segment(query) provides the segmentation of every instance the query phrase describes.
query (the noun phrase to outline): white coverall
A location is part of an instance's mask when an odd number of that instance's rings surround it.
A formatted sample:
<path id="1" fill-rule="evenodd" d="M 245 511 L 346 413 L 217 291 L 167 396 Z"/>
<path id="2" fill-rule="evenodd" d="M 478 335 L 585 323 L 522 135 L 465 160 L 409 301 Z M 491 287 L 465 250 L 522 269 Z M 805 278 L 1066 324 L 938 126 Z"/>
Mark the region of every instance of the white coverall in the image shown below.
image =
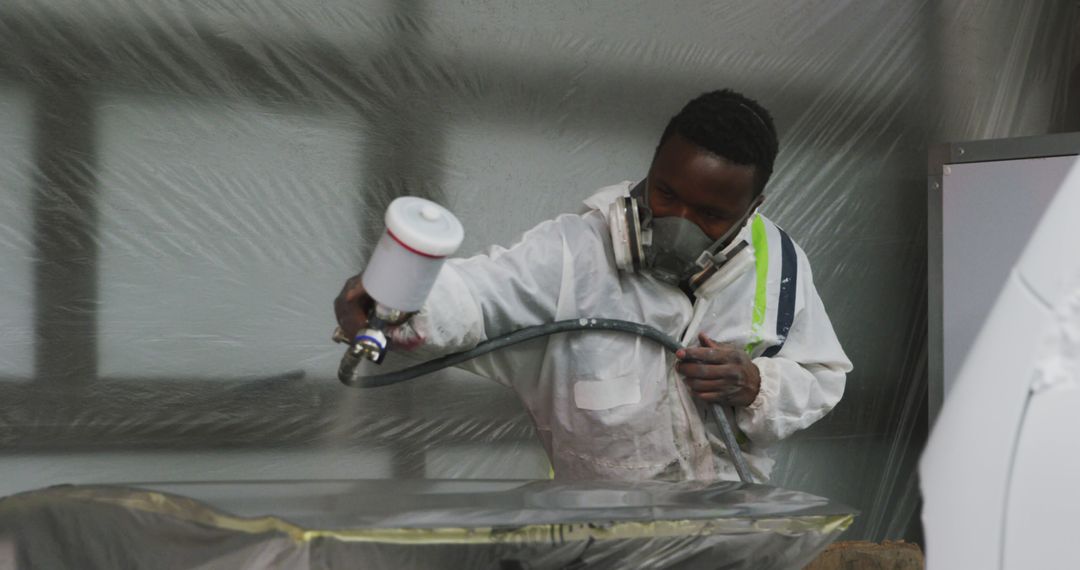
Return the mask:
<path id="1" fill-rule="evenodd" d="M 446 262 L 423 309 L 393 337 L 404 344 L 422 343 L 421 352 L 428 356 L 469 349 L 485 340 L 526 326 L 585 317 L 622 319 L 652 326 L 689 345 L 696 345 L 699 331 L 718 341 L 749 349 L 761 376 L 760 393 L 750 405 L 729 415 L 748 441 L 742 447 L 758 481 L 766 481 L 773 463 L 763 449 L 820 419 L 840 400 L 851 365 L 839 344 L 813 283 L 806 255 L 764 217 L 756 214 L 739 235 L 753 246 L 698 288 L 693 304 L 685 293 L 648 275 L 627 274 L 616 269 L 607 219 L 608 204 L 630 191 L 630 181 L 598 191 L 585 202 L 592 210 L 580 215 L 565 214 L 534 227 L 509 249 L 494 247 L 488 254 Z M 705 423 L 704 404 L 694 399 L 675 367 L 676 357 L 653 341 L 624 333 L 595 331 L 554 335 L 491 353 L 462 366 L 516 390 L 532 419 L 558 479 L 627 480 L 739 479 L 711 420 Z"/>

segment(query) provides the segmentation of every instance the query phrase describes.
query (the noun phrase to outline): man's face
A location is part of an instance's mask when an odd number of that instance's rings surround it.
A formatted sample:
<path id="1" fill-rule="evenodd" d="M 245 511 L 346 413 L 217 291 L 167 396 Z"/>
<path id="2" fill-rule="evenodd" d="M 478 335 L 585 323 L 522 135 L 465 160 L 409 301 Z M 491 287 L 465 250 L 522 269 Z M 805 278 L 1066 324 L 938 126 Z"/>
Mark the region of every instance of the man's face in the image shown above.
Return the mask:
<path id="1" fill-rule="evenodd" d="M 668 138 L 658 150 L 648 173 L 648 200 L 654 217 L 682 217 L 698 225 L 707 236 L 714 240 L 718 239 L 745 214 L 754 199 L 754 167 L 736 164 L 709 152 L 676 134 Z"/>

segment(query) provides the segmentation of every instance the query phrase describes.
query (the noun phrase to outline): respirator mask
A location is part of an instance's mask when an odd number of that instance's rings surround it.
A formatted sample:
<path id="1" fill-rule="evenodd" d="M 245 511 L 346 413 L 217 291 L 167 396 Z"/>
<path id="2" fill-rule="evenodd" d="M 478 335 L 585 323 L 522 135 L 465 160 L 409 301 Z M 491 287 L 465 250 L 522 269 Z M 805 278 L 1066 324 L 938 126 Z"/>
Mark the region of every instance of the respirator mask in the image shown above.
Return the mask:
<path id="1" fill-rule="evenodd" d="M 748 245 L 745 240 L 731 243 L 761 202 L 756 200 L 742 217 L 718 240 L 710 239 L 697 224 L 677 216 L 654 218 L 648 205 L 647 186 L 645 179 L 633 187 L 628 196 L 619 196 L 610 207 L 609 223 L 617 268 L 632 273 L 648 273 L 666 283 L 693 291 Z"/>

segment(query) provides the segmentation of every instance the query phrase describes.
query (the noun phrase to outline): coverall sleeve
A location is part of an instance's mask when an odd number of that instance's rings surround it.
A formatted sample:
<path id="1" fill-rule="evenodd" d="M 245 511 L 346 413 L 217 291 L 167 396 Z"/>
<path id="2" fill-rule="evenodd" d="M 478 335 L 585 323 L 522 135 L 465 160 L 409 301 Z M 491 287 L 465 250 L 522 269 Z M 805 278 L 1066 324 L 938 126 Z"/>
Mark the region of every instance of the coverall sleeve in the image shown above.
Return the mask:
<path id="1" fill-rule="evenodd" d="M 800 292 L 804 301 L 793 319 L 791 328 L 780 351 L 775 356 L 753 358 L 760 372 L 760 389 L 756 399 L 747 407 L 736 411 L 738 426 L 755 445 L 766 446 L 809 426 L 827 414 L 839 401 L 843 395 L 847 374 L 852 368 L 837 339 L 823 304 L 813 284 L 809 263 L 800 255 Z"/>
<path id="2" fill-rule="evenodd" d="M 527 326 L 553 321 L 560 291 L 564 251 L 564 226 L 568 220 L 560 218 L 542 223 L 528 231 L 510 248 L 494 247 L 487 253 L 464 259 L 451 259 L 445 263 L 423 308 L 407 325 L 394 333 L 394 340 L 405 346 L 417 346 L 417 356 L 430 357 L 469 349 L 487 339 Z"/>

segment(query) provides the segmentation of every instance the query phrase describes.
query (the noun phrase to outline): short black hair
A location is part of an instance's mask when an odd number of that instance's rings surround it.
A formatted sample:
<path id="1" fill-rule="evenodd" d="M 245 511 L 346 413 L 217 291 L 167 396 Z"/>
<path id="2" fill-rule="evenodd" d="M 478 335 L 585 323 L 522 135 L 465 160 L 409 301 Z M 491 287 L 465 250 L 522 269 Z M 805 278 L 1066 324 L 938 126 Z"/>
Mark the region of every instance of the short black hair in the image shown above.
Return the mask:
<path id="1" fill-rule="evenodd" d="M 689 102 L 670 120 L 661 137 L 657 150 L 673 135 L 677 134 L 703 149 L 738 164 L 755 167 L 755 198 L 762 193 L 772 173 L 778 149 L 778 138 L 772 118 L 768 111 L 756 101 L 729 89 L 723 89 L 702 94 Z"/>

